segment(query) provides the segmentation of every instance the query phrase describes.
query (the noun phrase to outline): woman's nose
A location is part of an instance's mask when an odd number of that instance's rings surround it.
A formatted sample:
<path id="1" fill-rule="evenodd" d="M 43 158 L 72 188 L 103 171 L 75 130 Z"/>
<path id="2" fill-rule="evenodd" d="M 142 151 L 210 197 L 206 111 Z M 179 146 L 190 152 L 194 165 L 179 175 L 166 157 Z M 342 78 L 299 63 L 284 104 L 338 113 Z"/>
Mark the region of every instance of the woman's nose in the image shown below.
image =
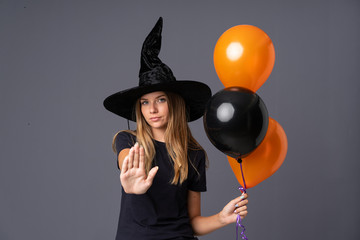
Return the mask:
<path id="1" fill-rule="evenodd" d="M 157 111 L 156 103 L 154 102 L 150 104 L 150 113 L 156 113 Z"/>

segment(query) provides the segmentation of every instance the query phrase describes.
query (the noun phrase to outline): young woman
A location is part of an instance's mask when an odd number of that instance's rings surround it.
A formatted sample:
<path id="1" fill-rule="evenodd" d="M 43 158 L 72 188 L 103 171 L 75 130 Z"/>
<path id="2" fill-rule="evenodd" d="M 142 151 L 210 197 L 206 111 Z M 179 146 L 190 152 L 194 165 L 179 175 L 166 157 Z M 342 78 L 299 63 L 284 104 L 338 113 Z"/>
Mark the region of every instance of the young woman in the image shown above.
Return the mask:
<path id="1" fill-rule="evenodd" d="M 239 197 L 230 201 L 220 212 L 212 216 L 206 217 L 201 216 L 201 192 L 206 191 L 206 177 L 205 173 L 206 153 L 193 137 L 187 122 L 200 118 L 203 114 L 206 103 L 211 96 L 211 92 L 208 86 L 202 83 L 193 81 L 177 81 L 169 68 L 158 58 L 161 42 L 162 19 L 161 17 L 146 39 L 143 45 L 138 87 L 125 90 L 109 96 L 104 102 L 104 106 L 110 111 L 127 119 L 135 121 L 137 126 L 136 131 L 122 131 L 114 136 L 113 147 L 118 157 L 118 165 L 121 170 L 120 176 L 122 188 L 121 208 L 116 239 L 130 240 L 135 239 L 178 239 L 197 239 L 194 235 L 204 235 L 235 221 L 239 214 L 243 219 L 247 214 L 247 195 L 243 194 Z"/>

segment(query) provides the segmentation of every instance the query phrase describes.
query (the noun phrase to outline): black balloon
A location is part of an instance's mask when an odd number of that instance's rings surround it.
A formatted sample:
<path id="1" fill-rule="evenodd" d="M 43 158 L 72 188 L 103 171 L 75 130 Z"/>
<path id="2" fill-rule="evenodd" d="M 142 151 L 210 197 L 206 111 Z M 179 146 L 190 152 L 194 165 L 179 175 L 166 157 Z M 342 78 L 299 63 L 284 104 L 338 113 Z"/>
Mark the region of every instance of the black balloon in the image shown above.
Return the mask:
<path id="1" fill-rule="evenodd" d="M 204 122 L 204 126 L 207 136 L 215 147 L 227 155 L 234 158 L 239 158 L 244 157 L 253 151 L 261 143 L 265 136 L 267 131 L 269 121 L 268 112 L 262 99 L 255 93 L 244 88 L 236 87 L 230 87 L 218 92 L 211 98 L 207 104 L 203 118 Z"/>

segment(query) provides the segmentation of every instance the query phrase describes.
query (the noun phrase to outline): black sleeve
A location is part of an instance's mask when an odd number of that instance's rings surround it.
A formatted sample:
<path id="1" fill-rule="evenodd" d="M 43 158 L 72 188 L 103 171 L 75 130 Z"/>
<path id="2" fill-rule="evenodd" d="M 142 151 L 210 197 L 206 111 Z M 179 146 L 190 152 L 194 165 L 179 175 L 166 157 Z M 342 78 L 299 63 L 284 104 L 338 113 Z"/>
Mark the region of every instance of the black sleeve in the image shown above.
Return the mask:
<path id="1" fill-rule="evenodd" d="M 207 190 L 206 183 L 206 161 L 205 152 L 203 151 L 194 151 L 190 156 L 190 162 L 191 160 L 194 166 L 189 166 L 189 176 L 190 178 L 188 184 L 188 189 L 194 191 L 200 192 L 204 192 Z M 196 170 L 194 168 L 195 166 Z"/>
<path id="2" fill-rule="evenodd" d="M 119 154 L 123 149 L 130 148 L 136 143 L 136 137 L 130 133 L 126 132 L 120 132 L 116 135 L 115 140 L 115 145 L 116 153 L 117 165 L 119 169 L 120 169 L 118 165 L 118 156 Z"/>

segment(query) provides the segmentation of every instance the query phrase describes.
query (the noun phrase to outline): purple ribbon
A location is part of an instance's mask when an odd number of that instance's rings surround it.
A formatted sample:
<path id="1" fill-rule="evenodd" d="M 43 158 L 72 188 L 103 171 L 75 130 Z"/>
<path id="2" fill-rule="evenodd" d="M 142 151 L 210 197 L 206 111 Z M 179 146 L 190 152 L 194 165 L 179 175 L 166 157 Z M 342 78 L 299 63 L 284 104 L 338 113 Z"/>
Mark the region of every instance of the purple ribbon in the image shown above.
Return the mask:
<path id="1" fill-rule="evenodd" d="M 239 231 L 239 227 L 241 230 L 241 234 L 240 232 L 241 239 L 245 240 L 249 240 L 248 239 L 245 234 L 245 230 L 246 230 L 244 225 L 242 225 L 241 220 L 241 219 L 240 215 L 237 216 L 236 225 L 236 240 L 238 240 Z M 243 193 L 246 193 L 246 185 L 244 176 L 242 166 L 242 161 L 239 157 L 237 160 L 240 164 L 240 168 L 242 176 L 243 182 L 243 187 L 240 186 L 238 189 Z"/>

